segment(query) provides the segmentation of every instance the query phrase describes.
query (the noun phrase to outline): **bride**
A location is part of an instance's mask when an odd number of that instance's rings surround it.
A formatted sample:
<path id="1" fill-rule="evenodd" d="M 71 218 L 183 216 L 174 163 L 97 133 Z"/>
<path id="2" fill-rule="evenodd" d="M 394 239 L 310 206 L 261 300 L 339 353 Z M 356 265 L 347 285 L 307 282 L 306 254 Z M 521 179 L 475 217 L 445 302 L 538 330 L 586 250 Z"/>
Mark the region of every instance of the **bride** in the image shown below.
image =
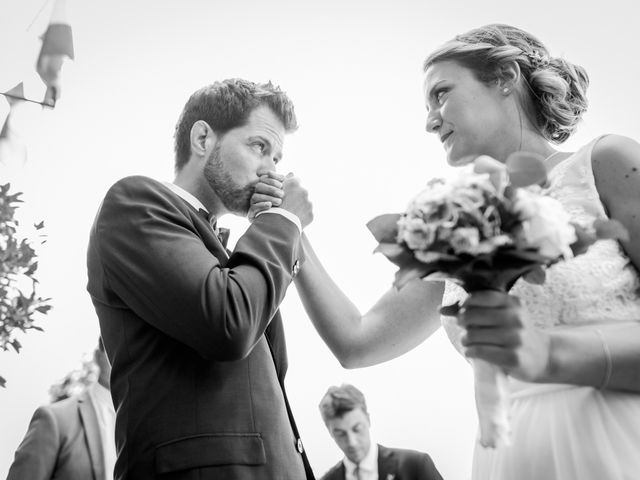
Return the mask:
<path id="1" fill-rule="evenodd" d="M 554 149 L 573 133 L 587 105 L 588 76 L 582 67 L 550 55 L 546 47 L 531 34 L 509 25 L 488 25 L 454 37 L 430 55 L 424 63 L 427 130 L 442 142 L 449 165 L 460 166 L 483 154 L 504 161 L 513 151 L 531 151 L 546 158 L 550 184 L 547 193 L 561 202 L 574 221 L 585 223 L 605 217 L 619 220 L 629 231 L 630 239 L 622 243 L 612 240 L 599 241 L 584 254 L 550 267 L 544 285 L 535 285 L 519 280 L 507 295 L 489 290 L 467 295 L 452 283 L 414 280 L 399 291 L 390 290 L 363 316 L 328 276 L 304 235 L 302 241 L 307 256 L 295 282 L 305 307 L 318 332 L 345 368 L 362 368 L 392 359 L 419 345 L 443 323 L 454 346 L 467 358 L 485 360 L 503 369 L 509 375 L 511 430 L 511 446 L 488 450 L 476 444 L 472 474 L 474 480 L 543 479 L 617 480 L 636 478 L 640 469 L 640 284 L 640 144 L 618 135 L 602 135 L 573 153 Z M 252 212 L 278 205 L 282 177 L 274 175 L 262 176 L 253 199 Z M 464 298 L 464 304 L 457 318 L 440 317 L 439 306 Z"/>

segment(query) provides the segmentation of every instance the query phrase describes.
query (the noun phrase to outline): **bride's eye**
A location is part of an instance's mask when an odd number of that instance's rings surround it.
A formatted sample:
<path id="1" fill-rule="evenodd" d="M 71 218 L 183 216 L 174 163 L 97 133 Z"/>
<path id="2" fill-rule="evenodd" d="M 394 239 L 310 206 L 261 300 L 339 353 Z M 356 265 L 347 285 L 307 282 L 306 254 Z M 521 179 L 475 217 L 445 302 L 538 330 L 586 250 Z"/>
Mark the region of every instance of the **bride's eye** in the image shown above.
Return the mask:
<path id="1" fill-rule="evenodd" d="M 448 89 L 440 89 L 435 93 L 435 97 L 436 101 L 438 104 L 442 104 L 445 95 L 448 91 Z"/>

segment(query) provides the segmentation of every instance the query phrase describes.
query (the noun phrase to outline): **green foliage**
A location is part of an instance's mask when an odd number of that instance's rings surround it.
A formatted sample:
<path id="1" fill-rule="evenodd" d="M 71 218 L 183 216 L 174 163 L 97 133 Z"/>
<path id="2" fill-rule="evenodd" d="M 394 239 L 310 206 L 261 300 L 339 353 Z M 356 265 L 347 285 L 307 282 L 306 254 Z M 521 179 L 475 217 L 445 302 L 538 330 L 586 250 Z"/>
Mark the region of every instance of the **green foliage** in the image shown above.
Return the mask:
<path id="1" fill-rule="evenodd" d="M 17 231 L 18 221 L 14 216 L 20 202 L 21 192 L 10 194 L 10 183 L 0 185 L 0 348 L 5 351 L 11 346 L 16 352 L 20 352 L 21 344 L 14 336 L 17 331 L 25 332 L 31 329 L 42 331 L 40 327 L 35 325 L 36 316 L 45 314 L 51 309 L 50 298 L 42 298 L 37 294 L 36 289 L 38 282 L 35 276 L 38 267 L 37 256 L 29 241 L 25 238 L 21 238 Z M 39 231 L 44 227 L 43 221 L 33 226 Z M 0 376 L 0 386 L 5 387 L 5 379 Z"/>

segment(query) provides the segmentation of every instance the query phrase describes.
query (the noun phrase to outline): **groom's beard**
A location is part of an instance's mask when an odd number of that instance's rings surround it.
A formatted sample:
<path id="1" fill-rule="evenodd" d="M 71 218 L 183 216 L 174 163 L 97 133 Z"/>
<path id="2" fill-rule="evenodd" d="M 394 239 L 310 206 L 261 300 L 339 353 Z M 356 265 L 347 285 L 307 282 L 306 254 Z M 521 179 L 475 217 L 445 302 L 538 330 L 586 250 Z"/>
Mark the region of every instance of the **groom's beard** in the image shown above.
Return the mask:
<path id="1" fill-rule="evenodd" d="M 209 185 L 216 194 L 228 211 L 234 214 L 245 216 L 247 215 L 250 207 L 250 200 L 254 190 L 254 185 L 240 185 L 233 180 L 231 175 L 221 158 L 220 151 L 220 145 L 217 141 L 214 148 L 206 161 L 204 169 L 204 175 Z"/>

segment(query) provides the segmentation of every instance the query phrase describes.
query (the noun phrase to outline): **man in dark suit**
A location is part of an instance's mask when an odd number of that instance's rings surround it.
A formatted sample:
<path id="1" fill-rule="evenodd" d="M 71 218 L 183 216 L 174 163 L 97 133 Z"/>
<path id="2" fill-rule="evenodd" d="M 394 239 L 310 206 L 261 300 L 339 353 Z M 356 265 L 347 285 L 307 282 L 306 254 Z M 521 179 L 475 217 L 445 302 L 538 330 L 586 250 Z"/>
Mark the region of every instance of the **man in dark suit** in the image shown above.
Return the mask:
<path id="1" fill-rule="evenodd" d="M 333 439 L 345 455 L 344 459 L 323 476 L 322 480 L 443 480 L 428 454 L 411 450 L 388 448 L 372 443 L 370 435 L 370 419 L 364 396 L 355 386 L 344 384 L 339 387 L 330 387 L 322 399 L 319 406 L 322 417 Z"/>
<path id="2" fill-rule="evenodd" d="M 175 181 L 167 184 L 140 175 L 117 181 L 106 194 L 91 230 L 88 252 L 88 289 L 99 318 L 102 335 L 112 367 L 112 394 L 116 408 L 116 442 L 118 453 L 114 476 L 117 480 L 174 479 L 313 479 L 283 388 L 287 362 L 282 323 L 278 308 L 303 259 L 300 238 L 302 230 L 312 219 L 311 205 L 297 177 L 270 174 L 282 156 L 284 136 L 297 128 L 293 105 L 284 92 L 275 86 L 234 79 L 214 83 L 195 92 L 185 105 L 175 130 Z M 219 237 L 215 220 L 226 213 L 247 216 L 254 192 L 283 199 L 272 201 L 268 210 L 258 213 L 231 253 L 227 251 Z M 265 178 L 260 190 L 255 189 L 260 177 Z"/>
<path id="3" fill-rule="evenodd" d="M 94 360 L 99 370 L 98 381 L 80 394 L 65 398 L 48 405 L 39 407 L 35 412 L 29 425 L 26 435 L 16 451 L 14 460 L 9 470 L 7 480 L 48 480 L 53 479 L 76 480 L 107 480 L 113 478 L 112 472 L 115 456 L 113 423 L 108 420 L 109 411 L 114 415 L 112 402 L 108 392 L 110 367 L 102 348 L 97 348 L 94 353 Z"/>

